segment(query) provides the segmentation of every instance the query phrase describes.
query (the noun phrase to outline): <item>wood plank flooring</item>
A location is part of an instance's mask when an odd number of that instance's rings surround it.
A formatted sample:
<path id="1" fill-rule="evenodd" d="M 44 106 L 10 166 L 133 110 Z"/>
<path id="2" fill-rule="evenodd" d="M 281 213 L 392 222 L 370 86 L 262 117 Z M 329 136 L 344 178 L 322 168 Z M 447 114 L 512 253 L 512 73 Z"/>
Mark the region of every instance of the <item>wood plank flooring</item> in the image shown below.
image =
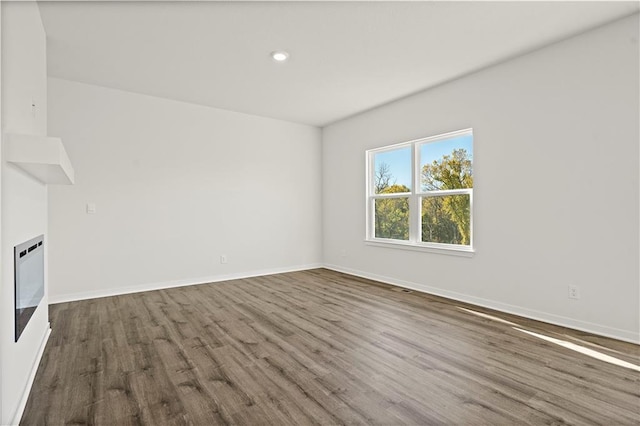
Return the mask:
<path id="1" fill-rule="evenodd" d="M 575 343 L 637 365 L 640 354 L 638 346 L 454 302 L 323 269 L 313 270 L 60 304 L 50 306 L 52 330 L 21 424 L 26 425 L 201 425 L 412 424 L 501 425 L 524 424 L 591 424 L 614 425 L 640 424 L 640 372 L 604 362 L 522 332 L 510 325 L 460 308 L 498 317 L 523 329 Z"/>

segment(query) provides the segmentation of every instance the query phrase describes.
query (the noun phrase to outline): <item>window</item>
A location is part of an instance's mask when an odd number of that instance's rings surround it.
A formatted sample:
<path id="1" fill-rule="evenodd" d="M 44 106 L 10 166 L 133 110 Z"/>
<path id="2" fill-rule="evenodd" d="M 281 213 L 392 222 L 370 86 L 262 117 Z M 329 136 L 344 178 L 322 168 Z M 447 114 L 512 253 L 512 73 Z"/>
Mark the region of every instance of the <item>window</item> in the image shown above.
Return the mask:
<path id="1" fill-rule="evenodd" d="M 473 134 L 471 129 L 459 131 L 367 151 L 367 241 L 377 244 L 402 246 L 419 249 L 472 251 L 473 155 Z"/>

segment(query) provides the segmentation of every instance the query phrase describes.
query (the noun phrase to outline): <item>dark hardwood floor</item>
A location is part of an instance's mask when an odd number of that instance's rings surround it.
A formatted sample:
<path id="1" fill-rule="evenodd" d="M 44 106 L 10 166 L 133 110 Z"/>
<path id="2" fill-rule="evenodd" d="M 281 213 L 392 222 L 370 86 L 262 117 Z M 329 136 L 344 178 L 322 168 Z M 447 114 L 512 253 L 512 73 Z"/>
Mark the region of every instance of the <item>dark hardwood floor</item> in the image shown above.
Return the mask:
<path id="1" fill-rule="evenodd" d="M 515 329 L 522 329 L 570 342 L 637 365 L 640 353 L 638 346 L 483 309 L 334 272 L 320 269 L 60 304 L 50 306 L 52 330 L 21 424 L 38 425 L 90 424 L 107 425 L 323 424 L 412 424 L 501 425 L 524 424 L 640 424 L 640 372 L 605 362 Z M 517 326 L 473 313 L 496 316 Z"/>

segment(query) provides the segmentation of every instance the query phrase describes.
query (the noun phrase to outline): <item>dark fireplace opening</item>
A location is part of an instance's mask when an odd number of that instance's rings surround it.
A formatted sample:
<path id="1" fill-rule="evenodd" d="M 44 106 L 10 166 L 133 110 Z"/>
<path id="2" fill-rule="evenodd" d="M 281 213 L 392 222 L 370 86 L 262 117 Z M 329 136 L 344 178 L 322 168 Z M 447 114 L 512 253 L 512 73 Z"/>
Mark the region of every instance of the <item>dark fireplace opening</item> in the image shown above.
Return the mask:
<path id="1" fill-rule="evenodd" d="M 33 315 L 44 295 L 44 235 L 41 235 L 14 247 L 14 252 L 15 318 L 15 340 L 16 343 Z"/>

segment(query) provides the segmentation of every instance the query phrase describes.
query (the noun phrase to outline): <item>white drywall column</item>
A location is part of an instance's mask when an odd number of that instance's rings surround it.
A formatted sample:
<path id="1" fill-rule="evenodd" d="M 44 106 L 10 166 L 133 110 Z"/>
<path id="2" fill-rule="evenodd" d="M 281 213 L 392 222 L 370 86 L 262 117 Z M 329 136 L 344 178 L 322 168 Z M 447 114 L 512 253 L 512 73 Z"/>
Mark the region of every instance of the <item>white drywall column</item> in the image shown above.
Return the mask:
<path id="1" fill-rule="evenodd" d="M 0 424 L 11 424 L 19 421 L 49 328 L 46 270 L 46 238 L 45 243 L 45 295 L 17 343 L 14 339 L 14 270 L 13 247 L 38 235 L 47 233 L 47 191 L 46 186 L 2 158 L 1 167 L 1 260 L 0 341 L 2 380 L 1 384 L 2 414 Z M 2 132 L 47 135 L 46 99 L 46 39 L 37 4 L 33 1 L 21 2 L 1 2 L 2 56 Z"/>

